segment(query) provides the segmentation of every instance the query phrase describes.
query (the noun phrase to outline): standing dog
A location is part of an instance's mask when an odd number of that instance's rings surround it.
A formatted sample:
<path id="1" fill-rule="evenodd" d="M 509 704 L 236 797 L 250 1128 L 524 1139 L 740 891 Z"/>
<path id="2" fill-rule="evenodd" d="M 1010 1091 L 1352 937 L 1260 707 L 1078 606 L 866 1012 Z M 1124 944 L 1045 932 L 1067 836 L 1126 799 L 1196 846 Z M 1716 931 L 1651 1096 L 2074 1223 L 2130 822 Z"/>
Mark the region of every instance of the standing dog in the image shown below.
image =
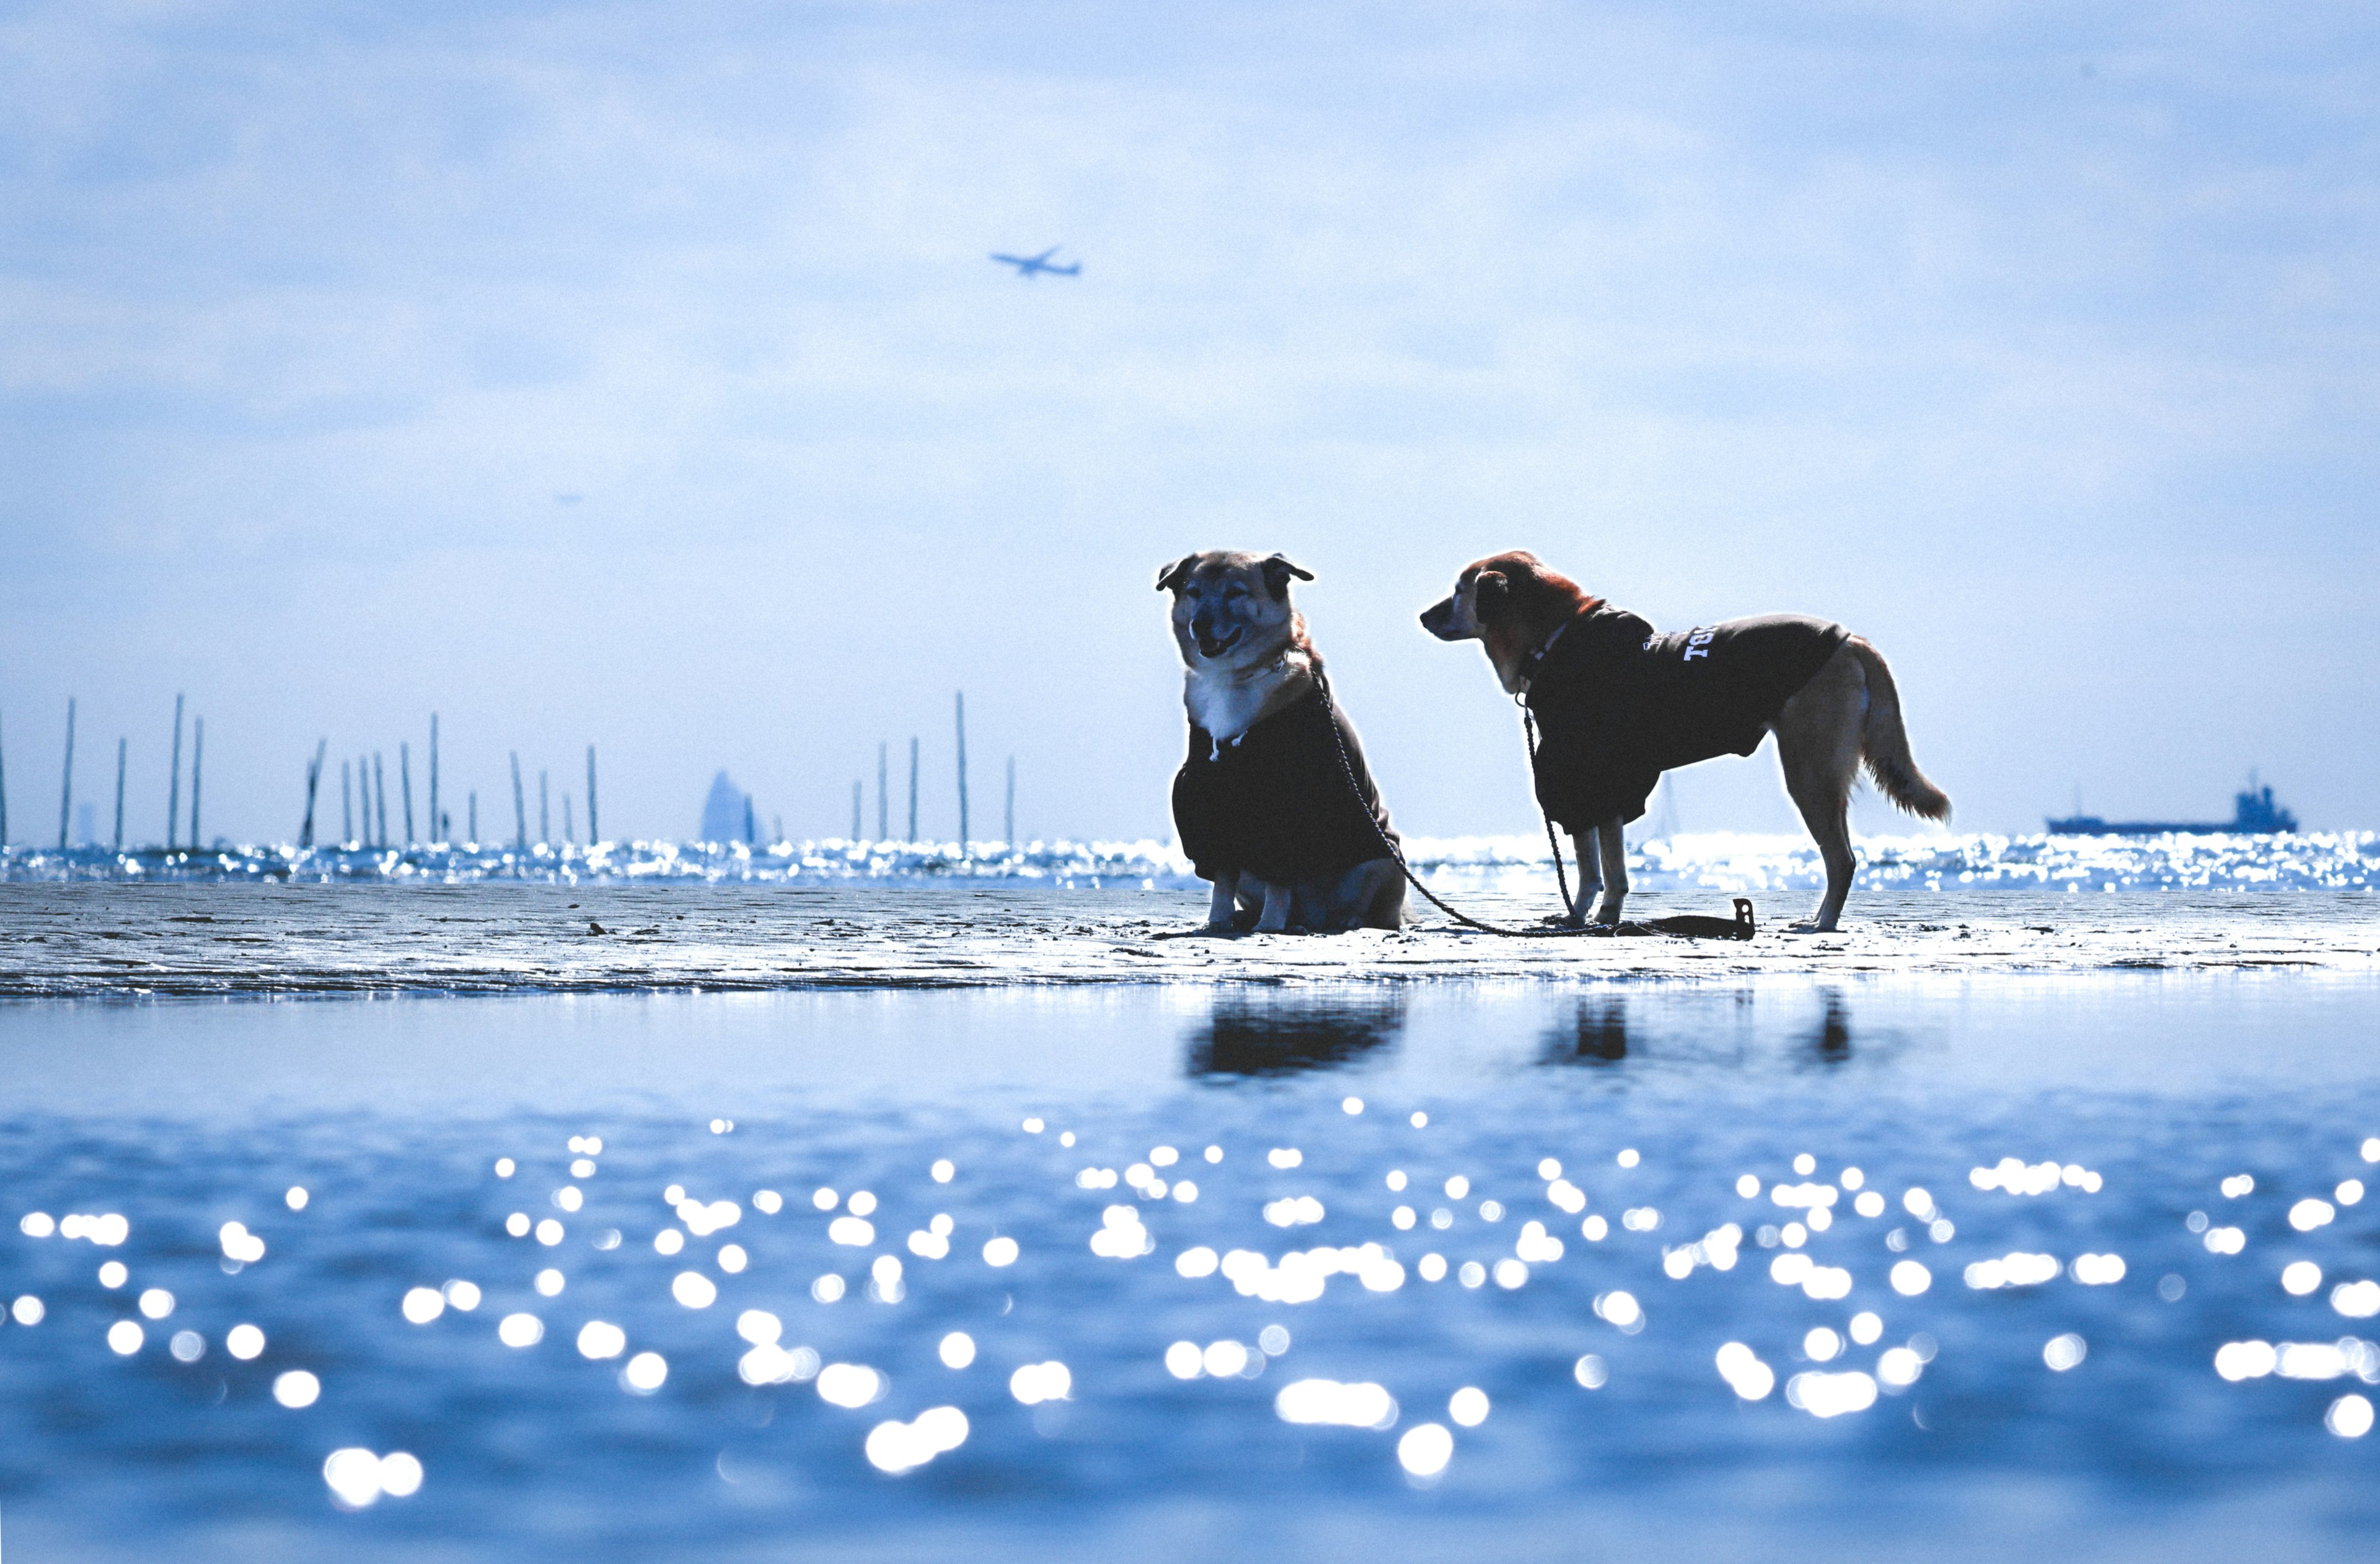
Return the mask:
<path id="1" fill-rule="evenodd" d="M 1160 571 L 1156 588 L 1172 593 L 1172 626 L 1185 667 L 1184 702 L 1190 723 L 1189 753 L 1172 785 L 1177 833 L 1199 877 L 1213 882 L 1208 927 L 1232 928 L 1245 910 L 1257 930 L 1399 927 L 1405 882 L 1388 844 L 1396 841 L 1350 721 L 1318 687 L 1322 663 L 1290 598 L 1290 580 L 1314 577 L 1283 556 L 1215 551 L 1184 557 Z"/>
<path id="2" fill-rule="evenodd" d="M 1524 699 L 1544 734 L 1535 759 L 1535 791 L 1548 815 L 1572 833 L 1582 878 L 1571 921 L 1582 926 L 1598 889 L 1597 922 L 1616 925 L 1627 890 L 1621 827 L 1640 816 L 1661 771 L 1728 753 L 1750 756 L 1767 732 L 1776 733 L 1787 788 L 1821 853 L 1827 889 L 1804 930 L 1835 930 L 1855 873 L 1846 818 L 1850 793 L 1863 759 L 1884 794 L 1906 812 L 1947 820 L 1951 801 L 1915 767 L 1905 732 L 1896 686 L 1885 660 L 1869 642 L 1828 621 L 1776 614 L 1661 636 L 1645 620 L 1592 596 L 1526 552 L 1515 551 L 1479 560 L 1463 570 L 1451 595 L 1421 613 L 1422 625 L 1443 641 L 1480 639 L 1505 691 Z M 1586 849 L 1590 830 L 1597 836 L 1601 874 Z"/>

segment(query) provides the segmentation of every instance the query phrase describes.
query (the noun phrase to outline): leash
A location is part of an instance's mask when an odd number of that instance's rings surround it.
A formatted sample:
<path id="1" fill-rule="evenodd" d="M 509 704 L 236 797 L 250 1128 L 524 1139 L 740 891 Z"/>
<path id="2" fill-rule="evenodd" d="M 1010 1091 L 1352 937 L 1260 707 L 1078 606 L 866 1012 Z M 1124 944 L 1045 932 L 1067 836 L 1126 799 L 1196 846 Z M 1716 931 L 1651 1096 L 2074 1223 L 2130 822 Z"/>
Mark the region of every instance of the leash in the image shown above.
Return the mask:
<path id="1" fill-rule="evenodd" d="M 1317 665 L 1314 675 L 1330 733 L 1350 792 L 1383 848 L 1399 867 L 1406 881 L 1436 908 L 1461 925 L 1495 936 L 1508 938 L 1609 938 L 1666 933 L 1693 938 L 1722 938 L 1749 940 L 1755 933 L 1753 903 L 1746 897 L 1734 897 L 1732 920 L 1687 914 L 1643 923 L 1512 929 L 1485 922 L 1451 907 L 1418 879 L 1365 797 L 1339 728 L 1326 672 Z M 1560 844 L 1550 814 L 1541 809 L 1564 906 L 1572 907 Z M 1534 776 L 1538 745 L 1533 714 L 1523 706 L 1524 728 Z"/>

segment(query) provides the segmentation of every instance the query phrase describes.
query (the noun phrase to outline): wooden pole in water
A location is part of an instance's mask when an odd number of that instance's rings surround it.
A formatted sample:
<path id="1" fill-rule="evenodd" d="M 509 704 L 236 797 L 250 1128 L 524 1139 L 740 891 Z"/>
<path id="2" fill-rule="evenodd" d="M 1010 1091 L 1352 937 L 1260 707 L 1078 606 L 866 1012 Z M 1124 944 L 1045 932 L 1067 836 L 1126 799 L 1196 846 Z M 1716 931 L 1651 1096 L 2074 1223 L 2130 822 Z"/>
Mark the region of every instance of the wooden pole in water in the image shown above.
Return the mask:
<path id="1" fill-rule="evenodd" d="M 318 741 L 318 751 L 307 769 L 307 800 L 299 843 L 300 850 L 310 850 L 314 843 L 314 817 L 320 780 L 326 763 L 327 737 Z"/>
<path id="2" fill-rule="evenodd" d="M 68 814 L 71 797 L 72 760 L 76 714 L 76 700 L 70 696 L 62 787 L 59 847 L 63 852 L 68 845 Z"/>
<path id="3" fill-rule="evenodd" d="M 1003 842 L 1013 850 L 1015 839 L 1014 808 L 1015 798 L 1015 759 L 1012 755 L 1006 760 L 1006 780 Z"/>
<path id="4" fill-rule="evenodd" d="M 192 806 L 190 819 L 189 844 L 194 850 L 200 845 L 200 796 L 203 743 L 203 718 L 195 719 L 192 782 Z"/>
<path id="5" fill-rule="evenodd" d="M 516 848 L 519 853 L 527 854 L 528 839 L 526 828 L 525 800 L 516 751 L 510 753 L 513 790 L 515 794 L 516 819 Z"/>
<path id="6" fill-rule="evenodd" d="M 400 741 L 400 777 L 406 846 L 409 849 L 416 840 L 409 773 L 409 742 Z"/>
<path id="7" fill-rule="evenodd" d="M 435 840 L 443 842 L 445 838 L 439 805 L 438 714 L 434 710 L 431 715 L 429 763 L 429 819 L 431 835 Z"/>
<path id="8" fill-rule="evenodd" d="M 540 768 L 540 844 L 544 845 L 551 843 L 549 774 L 546 770 Z"/>
<path id="9" fill-rule="evenodd" d="M 351 805 L 350 763 L 343 758 L 342 766 L 342 820 L 343 828 L 340 839 L 342 845 L 353 840 L 353 817 Z"/>
<path id="10" fill-rule="evenodd" d="M 587 764 L 589 798 L 589 843 L 591 846 L 601 842 L 598 819 L 596 747 L 591 744 L 588 746 Z"/>
<path id="11" fill-rule="evenodd" d="M 376 805 L 376 845 L 384 851 L 389 841 L 382 753 L 375 751 L 372 757 L 373 793 Z"/>
<path id="12" fill-rule="evenodd" d="M 752 795 L 748 793 L 744 795 L 744 814 L 745 819 L 744 839 L 748 846 L 757 843 L 757 830 Z"/>
<path id="13" fill-rule="evenodd" d="M 851 841 L 856 843 L 862 840 L 861 834 L 863 825 L 862 815 L 863 783 L 856 779 L 853 785 L 852 804 L 853 807 Z"/>
<path id="14" fill-rule="evenodd" d="M 919 739 L 913 735 L 910 745 L 910 757 L 907 800 L 907 841 L 915 843 L 918 838 Z"/>
<path id="15" fill-rule="evenodd" d="M 878 782 L 879 806 L 877 841 L 881 842 L 887 838 L 889 831 L 888 743 L 880 740 L 879 752 Z"/>
<path id="16" fill-rule="evenodd" d="M 572 795 L 565 790 L 562 800 L 564 807 L 565 824 L 564 837 L 565 844 L 575 842 L 575 828 L 573 818 Z"/>
<path id="17" fill-rule="evenodd" d="M 120 735 L 119 745 L 113 838 L 113 846 L 119 852 L 122 846 L 123 811 L 127 768 L 128 740 Z"/>
<path id="18" fill-rule="evenodd" d="M 176 844 L 179 801 L 179 764 L 181 750 L 184 697 L 177 693 L 176 706 L 172 748 L 172 768 L 169 795 L 168 828 L 166 847 L 170 852 Z"/>
<path id="19" fill-rule="evenodd" d="M 365 758 L 359 754 L 356 759 L 359 812 L 359 833 L 355 839 L 360 846 L 369 848 L 371 844 L 371 817 L 370 771 Z"/>
<path id="20" fill-rule="evenodd" d="M 964 691 L 955 695 L 956 734 L 957 740 L 956 767 L 959 833 L 958 840 L 963 860 L 968 855 L 969 830 Z"/>
<path id="21" fill-rule="evenodd" d="M 467 831 L 467 840 L 476 845 L 479 839 L 477 825 L 476 791 L 467 791 L 468 806 Z"/>

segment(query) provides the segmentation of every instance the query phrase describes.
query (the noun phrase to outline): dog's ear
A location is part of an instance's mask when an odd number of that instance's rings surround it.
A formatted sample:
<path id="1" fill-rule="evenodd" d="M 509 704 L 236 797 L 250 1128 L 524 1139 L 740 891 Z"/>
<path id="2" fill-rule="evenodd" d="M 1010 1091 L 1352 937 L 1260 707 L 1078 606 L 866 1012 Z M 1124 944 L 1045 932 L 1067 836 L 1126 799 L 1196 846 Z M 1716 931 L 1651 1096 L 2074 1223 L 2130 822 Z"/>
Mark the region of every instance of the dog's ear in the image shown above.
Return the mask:
<path id="1" fill-rule="evenodd" d="M 1178 590 L 1189 576 L 1197 555 L 1192 553 L 1160 568 L 1154 588 L 1160 591 Z"/>
<path id="2" fill-rule="evenodd" d="M 1482 571 L 1474 580 L 1474 616 L 1477 623 L 1484 626 L 1494 622 L 1509 605 L 1512 596 L 1511 583 L 1503 573 L 1495 571 Z"/>
<path id="3" fill-rule="evenodd" d="M 1269 595 L 1277 600 L 1285 600 L 1291 577 L 1310 581 L 1315 578 L 1312 574 L 1292 562 L 1283 554 L 1277 552 L 1262 563 L 1261 571 Z"/>

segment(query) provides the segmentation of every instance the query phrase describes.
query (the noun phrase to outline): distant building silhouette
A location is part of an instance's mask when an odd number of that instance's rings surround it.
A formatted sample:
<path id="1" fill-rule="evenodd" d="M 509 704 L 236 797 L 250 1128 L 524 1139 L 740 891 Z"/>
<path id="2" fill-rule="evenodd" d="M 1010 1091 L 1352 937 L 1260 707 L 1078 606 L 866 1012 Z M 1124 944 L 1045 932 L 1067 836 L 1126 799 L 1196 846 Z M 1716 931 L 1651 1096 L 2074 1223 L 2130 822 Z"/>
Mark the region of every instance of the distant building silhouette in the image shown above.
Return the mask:
<path id="1" fill-rule="evenodd" d="M 715 777 L 704 804 L 698 840 L 716 843 L 751 840 L 751 796 L 738 789 L 722 769 Z"/>

